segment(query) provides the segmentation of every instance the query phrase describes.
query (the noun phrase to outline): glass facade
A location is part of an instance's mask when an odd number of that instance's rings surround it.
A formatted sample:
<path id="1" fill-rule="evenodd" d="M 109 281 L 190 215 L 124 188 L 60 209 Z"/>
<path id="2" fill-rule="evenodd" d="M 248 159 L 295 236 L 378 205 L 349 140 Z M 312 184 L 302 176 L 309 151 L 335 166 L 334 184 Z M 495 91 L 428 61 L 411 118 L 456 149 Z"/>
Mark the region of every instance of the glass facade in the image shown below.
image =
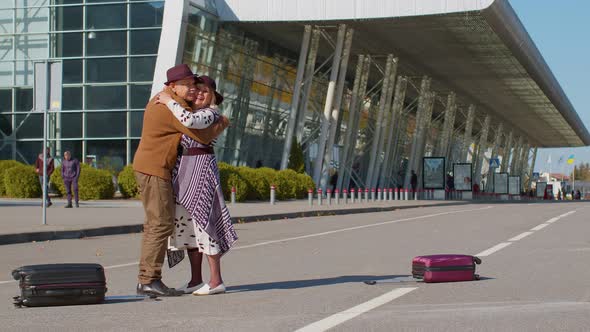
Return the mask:
<path id="1" fill-rule="evenodd" d="M 49 125 L 49 136 L 52 153 L 61 155 L 66 150 L 70 150 L 75 157 L 82 159 L 90 158 L 107 167 L 119 169 L 131 161 L 139 140 L 144 107 L 149 98 L 160 36 L 165 1 L 145 0 L 36 0 L 5 0 L 0 2 L 0 139 L 0 159 L 15 159 L 32 164 L 41 149 L 43 132 L 41 114 L 30 113 L 33 103 L 33 62 L 48 60 L 61 60 L 63 65 L 63 100 L 61 112 L 50 114 Z"/>
<path id="2" fill-rule="evenodd" d="M 232 125 L 217 142 L 217 154 L 220 160 L 236 165 L 256 166 L 261 164 L 268 167 L 279 168 L 285 137 L 286 127 L 291 105 L 292 92 L 296 75 L 298 54 L 280 47 L 261 37 L 250 35 L 230 24 L 223 24 L 217 20 L 216 16 L 204 9 L 191 6 L 183 57 L 183 62 L 189 64 L 196 73 L 209 75 L 217 81 L 218 89 L 225 99 L 220 108 L 223 114 L 231 119 Z M 314 81 L 306 115 L 303 144 L 309 160 L 314 160 L 312 143 L 316 139 L 319 132 L 319 115 L 323 106 L 327 82 L 320 73 Z"/>

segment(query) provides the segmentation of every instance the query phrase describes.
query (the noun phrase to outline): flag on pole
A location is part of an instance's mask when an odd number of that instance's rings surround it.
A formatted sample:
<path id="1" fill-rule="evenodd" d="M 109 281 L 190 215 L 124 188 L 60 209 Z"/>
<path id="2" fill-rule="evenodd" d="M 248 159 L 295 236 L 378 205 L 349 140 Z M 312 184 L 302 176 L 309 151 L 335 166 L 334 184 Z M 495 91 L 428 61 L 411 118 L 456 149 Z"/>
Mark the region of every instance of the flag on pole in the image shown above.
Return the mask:
<path id="1" fill-rule="evenodd" d="M 574 155 L 572 155 L 574 154 L 570 155 L 567 161 L 568 164 L 570 165 L 574 163 Z"/>
<path id="2" fill-rule="evenodd" d="M 558 164 L 561 165 L 562 164 L 564 160 L 564 156 L 563 155 L 561 156 L 560 157 L 558 161 Z"/>
<path id="3" fill-rule="evenodd" d="M 551 155 L 549 154 L 547 159 L 547 163 L 550 164 L 551 164 Z"/>

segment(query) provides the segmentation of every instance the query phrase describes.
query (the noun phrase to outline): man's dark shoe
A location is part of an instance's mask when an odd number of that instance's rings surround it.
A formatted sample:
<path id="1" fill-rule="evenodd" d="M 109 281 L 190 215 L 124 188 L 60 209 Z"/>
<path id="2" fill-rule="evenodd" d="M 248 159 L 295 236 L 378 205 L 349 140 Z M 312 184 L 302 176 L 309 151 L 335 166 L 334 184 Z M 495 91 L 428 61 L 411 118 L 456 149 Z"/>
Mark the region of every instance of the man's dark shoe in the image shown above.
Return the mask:
<path id="1" fill-rule="evenodd" d="M 179 296 L 183 295 L 183 291 L 178 291 L 172 288 L 168 288 L 161 280 L 155 280 L 148 284 L 138 284 L 136 291 L 138 295 L 158 296 L 165 297 Z"/>
<path id="2" fill-rule="evenodd" d="M 46 206 L 48 207 L 52 206 L 52 202 L 50 201 L 48 202 L 47 202 Z"/>
<path id="3" fill-rule="evenodd" d="M 70 203 L 69 203 L 64 207 L 67 208 L 72 208 L 72 204 Z"/>
<path id="4" fill-rule="evenodd" d="M 79 208 L 79 203 L 77 202 L 75 202 L 75 207 L 78 208 Z"/>

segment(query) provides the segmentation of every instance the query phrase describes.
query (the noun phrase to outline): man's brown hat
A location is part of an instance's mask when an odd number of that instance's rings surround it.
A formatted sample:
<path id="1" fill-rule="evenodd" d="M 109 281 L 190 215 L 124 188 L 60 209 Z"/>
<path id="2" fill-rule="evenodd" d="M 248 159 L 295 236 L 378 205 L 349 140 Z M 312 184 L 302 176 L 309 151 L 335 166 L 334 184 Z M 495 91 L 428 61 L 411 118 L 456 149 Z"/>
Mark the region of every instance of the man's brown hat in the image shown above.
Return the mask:
<path id="1" fill-rule="evenodd" d="M 185 64 L 182 64 L 175 66 L 167 70 L 167 80 L 168 81 L 163 84 L 168 85 L 173 82 L 188 78 L 190 78 L 194 77 L 194 75 L 190 68 Z"/>

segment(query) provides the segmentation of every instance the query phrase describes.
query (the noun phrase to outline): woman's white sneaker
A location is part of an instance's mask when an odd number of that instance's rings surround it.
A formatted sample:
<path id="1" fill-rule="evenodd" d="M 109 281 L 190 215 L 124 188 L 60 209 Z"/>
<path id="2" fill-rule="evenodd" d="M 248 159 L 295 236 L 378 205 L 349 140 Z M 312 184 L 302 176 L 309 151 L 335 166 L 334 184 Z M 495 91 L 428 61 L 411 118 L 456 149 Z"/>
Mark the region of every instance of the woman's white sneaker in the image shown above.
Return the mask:
<path id="1" fill-rule="evenodd" d="M 182 286 L 183 287 L 176 288 L 176 290 L 181 291 L 185 294 L 190 294 L 199 289 L 202 287 L 203 287 L 204 283 L 201 283 L 195 286 L 191 287 L 187 286 L 190 284 L 188 283 L 187 283 Z"/>
<path id="2" fill-rule="evenodd" d="M 225 293 L 226 289 L 223 283 L 212 289 L 210 288 L 209 284 L 205 284 L 200 288 L 196 290 L 191 294 L 199 296 L 206 295 L 211 295 Z"/>

